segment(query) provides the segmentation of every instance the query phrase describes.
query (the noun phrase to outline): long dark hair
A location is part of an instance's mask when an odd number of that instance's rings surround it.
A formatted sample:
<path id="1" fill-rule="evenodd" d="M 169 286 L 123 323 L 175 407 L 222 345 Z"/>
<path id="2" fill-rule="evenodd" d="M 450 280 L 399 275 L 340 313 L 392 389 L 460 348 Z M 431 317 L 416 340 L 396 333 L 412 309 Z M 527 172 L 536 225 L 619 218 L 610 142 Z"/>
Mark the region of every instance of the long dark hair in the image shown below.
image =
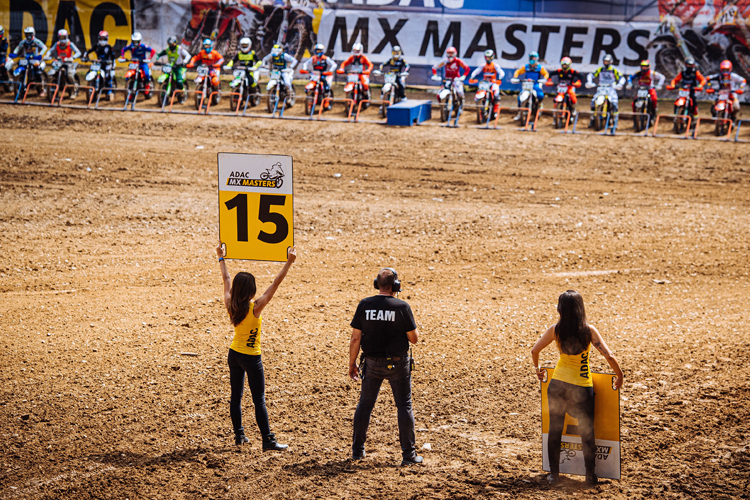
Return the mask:
<path id="1" fill-rule="evenodd" d="M 231 323 L 236 326 L 240 324 L 245 319 L 249 312 L 250 305 L 250 301 L 256 293 L 256 285 L 254 276 L 246 272 L 240 272 L 235 275 L 230 292 L 231 297 L 228 305 L 228 309 Z"/>
<path id="2" fill-rule="evenodd" d="M 582 296 L 577 292 L 573 290 L 568 290 L 559 296 L 557 309 L 560 316 L 555 328 L 555 338 L 559 346 L 562 353 L 570 355 L 580 354 L 587 349 L 591 341 L 591 331 L 586 319 L 584 304 Z"/>

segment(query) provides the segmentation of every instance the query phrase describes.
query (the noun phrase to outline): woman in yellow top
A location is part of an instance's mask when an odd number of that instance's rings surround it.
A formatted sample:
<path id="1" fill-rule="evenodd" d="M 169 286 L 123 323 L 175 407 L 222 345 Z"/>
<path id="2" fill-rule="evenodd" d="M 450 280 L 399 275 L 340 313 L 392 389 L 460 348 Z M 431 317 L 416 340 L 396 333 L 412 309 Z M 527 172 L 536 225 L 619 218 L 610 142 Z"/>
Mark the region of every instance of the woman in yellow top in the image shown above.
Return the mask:
<path id="1" fill-rule="evenodd" d="M 623 384 L 623 375 L 618 363 L 597 329 L 587 323 L 582 296 L 577 291 L 569 290 L 559 296 L 557 308 L 559 320 L 544 333 L 532 349 L 532 357 L 538 379 L 543 380 L 544 374 L 539 367 L 539 353 L 555 340 L 560 356 L 548 388 L 547 397 L 549 412 L 548 456 L 551 473 L 547 479 L 552 485 L 558 482 L 562 432 L 566 413 L 578 419 L 578 428 L 581 435 L 586 471 L 586 483 L 595 485 L 598 481 L 595 471 L 594 394 L 589 359 L 592 344 L 606 359 L 617 377 L 614 385 L 618 390 Z"/>
<path id="2" fill-rule="evenodd" d="M 240 272 L 236 274 L 230 288 L 230 276 L 225 264 L 223 246 L 220 242 L 216 249 L 223 279 L 224 291 L 224 302 L 235 331 L 235 335 L 229 350 L 228 359 L 231 386 L 230 413 L 235 434 L 235 444 L 241 445 L 250 441 L 245 435 L 242 420 L 241 398 L 243 394 L 245 374 L 247 374 L 255 411 L 256 421 L 261 433 L 263 451 L 287 449 L 288 445 L 279 444 L 270 430 L 269 419 L 265 401 L 265 380 L 261 354 L 261 327 L 262 321 L 261 312 L 270 301 L 296 258 L 296 253 L 294 247 L 289 248 L 287 261 L 272 283 L 264 293 L 254 301 L 256 286 L 254 275 L 246 272 Z"/>

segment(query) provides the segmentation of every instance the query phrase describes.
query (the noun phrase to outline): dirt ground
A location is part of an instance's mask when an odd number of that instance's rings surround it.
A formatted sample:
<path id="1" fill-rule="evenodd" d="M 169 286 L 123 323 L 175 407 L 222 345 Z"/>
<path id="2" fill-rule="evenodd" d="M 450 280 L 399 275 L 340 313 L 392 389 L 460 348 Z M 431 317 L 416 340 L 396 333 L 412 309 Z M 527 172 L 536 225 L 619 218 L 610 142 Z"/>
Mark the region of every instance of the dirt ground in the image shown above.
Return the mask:
<path id="1" fill-rule="evenodd" d="M 750 487 L 750 340 L 747 333 L 750 209 L 750 145 L 707 141 L 556 134 L 547 128 L 535 134 L 504 130 L 448 129 L 429 126 L 396 129 L 375 125 L 105 112 L 0 106 L 0 364 L 0 498 L 535 498 L 747 498 Z M 264 315 L 264 357 L 271 428 L 290 449 L 284 453 L 262 453 L 248 393 L 243 401 L 250 446 L 234 447 L 230 420 L 227 356 L 232 330 L 220 303 L 221 280 L 214 250 L 217 241 L 216 154 L 221 151 L 289 154 L 294 156 L 296 263 Z M 540 395 L 529 352 L 541 332 L 556 320 L 556 296 L 570 287 L 583 293 L 590 321 L 600 329 L 626 372 L 621 397 L 622 479 L 586 489 L 580 477 L 566 478 L 558 488 L 547 487 L 542 470 Z M 397 267 L 422 336 L 415 349 L 414 398 L 418 447 L 430 442 L 423 467 L 401 468 L 395 412 L 389 388 L 384 387 L 372 420 L 365 461 L 349 462 L 352 420 L 359 386 L 347 378 L 349 322 L 359 300 L 372 293 L 372 278 L 385 265 Z M 253 271 L 264 290 L 282 264 L 233 261 L 228 269 Z M 598 353 L 591 358 L 595 371 L 605 370 L 606 363 Z M 548 347 L 541 360 L 551 366 L 558 356 Z"/>

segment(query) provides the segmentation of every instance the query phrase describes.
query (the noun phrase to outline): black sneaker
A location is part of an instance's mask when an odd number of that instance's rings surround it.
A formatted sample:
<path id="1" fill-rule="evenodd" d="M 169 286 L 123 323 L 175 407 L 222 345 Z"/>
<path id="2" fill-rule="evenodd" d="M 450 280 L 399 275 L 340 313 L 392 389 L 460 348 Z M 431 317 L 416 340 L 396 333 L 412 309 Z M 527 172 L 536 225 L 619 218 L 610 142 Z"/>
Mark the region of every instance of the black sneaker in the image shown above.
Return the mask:
<path id="1" fill-rule="evenodd" d="M 422 464 L 423 462 L 423 457 L 421 456 L 416 455 L 410 458 L 404 458 L 401 463 L 401 466 L 409 466 L 413 465 Z"/>
<path id="2" fill-rule="evenodd" d="M 597 485 L 598 483 L 598 478 L 596 474 L 592 472 L 587 472 L 585 481 L 587 485 L 592 485 L 590 486 Z"/>
<path id="3" fill-rule="evenodd" d="M 366 455 L 365 451 L 364 451 L 357 453 L 358 452 L 353 452 L 352 456 L 352 460 L 358 461 L 364 459 Z"/>

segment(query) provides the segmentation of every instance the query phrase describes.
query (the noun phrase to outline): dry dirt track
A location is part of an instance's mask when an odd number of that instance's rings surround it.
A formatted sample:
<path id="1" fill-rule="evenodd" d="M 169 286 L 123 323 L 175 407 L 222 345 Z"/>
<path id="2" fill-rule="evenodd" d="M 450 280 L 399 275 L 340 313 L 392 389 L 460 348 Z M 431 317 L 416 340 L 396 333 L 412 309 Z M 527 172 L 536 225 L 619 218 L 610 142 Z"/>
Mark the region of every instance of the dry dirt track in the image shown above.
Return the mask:
<path id="1" fill-rule="evenodd" d="M 0 498 L 569 498 L 747 498 L 750 485 L 750 341 L 748 337 L 749 145 L 708 142 L 429 128 L 391 129 L 379 126 L 1 107 L 0 112 L 0 364 Z M 264 355 L 271 426 L 290 452 L 262 454 L 248 393 L 243 406 L 252 444 L 237 450 L 232 443 L 226 359 L 231 330 L 219 302 L 221 283 L 216 259 L 216 152 L 290 153 L 295 159 L 295 237 L 300 257 L 264 317 Z M 588 489 L 575 477 L 553 491 L 544 484 L 541 466 L 539 393 L 528 352 L 541 331 L 555 321 L 556 295 L 570 287 L 582 292 L 590 316 L 616 353 L 627 375 L 622 395 L 623 479 Z M 347 460 L 358 386 L 346 379 L 349 321 L 359 299 L 371 293 L 371 280 L 381 264 L 398 268 L 422 334 L 415 356 L 414 398 L 418 444 L 431 443 L 424 467 L 400 470 L 395 411 L 385 388 L 373 417 L 366 461 L 354 464 Z M 229 262 L 229 271 L 250 270 L 266 287 L 281 264 Z M 548 348 L 542 359 L 552 364 L 557 356 Z M 595 354 L 594 367 L 604 369 L 604 359 Z"/>

